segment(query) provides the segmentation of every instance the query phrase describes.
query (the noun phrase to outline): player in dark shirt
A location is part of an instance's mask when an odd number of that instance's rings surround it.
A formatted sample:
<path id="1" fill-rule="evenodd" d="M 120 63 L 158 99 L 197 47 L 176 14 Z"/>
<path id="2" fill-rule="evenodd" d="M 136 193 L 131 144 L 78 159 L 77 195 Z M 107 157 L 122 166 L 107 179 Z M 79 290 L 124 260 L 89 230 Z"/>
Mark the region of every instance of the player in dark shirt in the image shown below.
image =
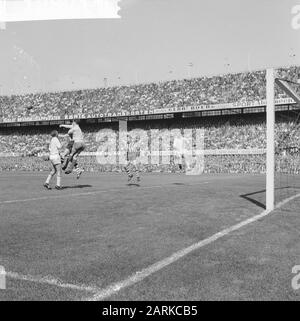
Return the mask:
<path id="1" fill-rule="evenodd" d="M 64 153 L 61 155 L 62 163 L 62 170 L 65 171 L 65 174 L 70 174 L 73 170 L 71 171 L 67 170 L 69 162 L 69 157 L 73 148 L 74 144 L 74 140 L 73 139 L 72 134 L 66 134 L 68 135 L 64 135 L 64 137 L 68 137 L 68 142 L 65 149 Z M 79 179 L 81 175 L 84 171 L 81 167 L 80 169 L 77 160 L 74 159 L 74 170 L 77 175 L 77 179 Z"/>

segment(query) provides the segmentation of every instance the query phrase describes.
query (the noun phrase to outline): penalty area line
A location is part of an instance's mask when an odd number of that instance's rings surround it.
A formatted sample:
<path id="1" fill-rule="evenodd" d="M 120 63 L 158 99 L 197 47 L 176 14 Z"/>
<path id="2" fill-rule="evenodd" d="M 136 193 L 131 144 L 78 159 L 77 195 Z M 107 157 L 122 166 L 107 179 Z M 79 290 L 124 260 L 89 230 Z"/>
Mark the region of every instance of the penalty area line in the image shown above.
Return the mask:
<path id="1" fill-rule="evenodd" d="M 168 266 L 174 263 L 187 255 L 228 235 L 233 232 L 238 230 L 267 216 L 274 211 L 266 210 L 261 213 L 243 221 L 221 231 L 215 234 L 188 247 L 174 253 L 172 255 L 137 272 L 125 279 L 119 282 L 114 283 L 98 292 L 91 297 L 84 300 L 91 301 L 100 301 L 108 298 L 120 291 L 137 283 L 142 281 L 146 278 Z M 295 199 L 300 197 L 300 193 L 279 203 L 274 209 L 275 210 L 280 208 L 289 202 Z"/>
<path id="2" fill-rule="evenodd" d="M 65 283 L 59 279 L 51 277 L 52 276 L 38 277 L 29 275 L 25 275 L 14 272 L 6 272 L 5 274 L 7 278 L 24 281 L 27 282 L 33 282 L 35 283 L 48 285 L 57 287 L 62 288 L 80 291 L 91 292 L 95 293 L 100 290 L 99 289 L 99 288 L 93 286 L 83 285 L 79 285 L 67 283 Z"/>

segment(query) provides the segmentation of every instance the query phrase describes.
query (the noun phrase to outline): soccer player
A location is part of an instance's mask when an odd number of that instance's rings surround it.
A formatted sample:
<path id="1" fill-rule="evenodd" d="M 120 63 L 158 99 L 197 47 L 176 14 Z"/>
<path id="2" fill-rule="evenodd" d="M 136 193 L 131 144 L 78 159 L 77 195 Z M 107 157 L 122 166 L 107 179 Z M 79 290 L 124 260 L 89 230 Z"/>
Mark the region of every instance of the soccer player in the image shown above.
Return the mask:
<path id="1" fill-rule="evenodd" d="M 74 142 L 72 135 L 73 134 L 67 134 L 65 135 L 58 135 L 61 137 L 67 137 L 68 139 L 68 141 L 64 152 L 62 154 L 61 152 L 62 164 L 62 170 L 65 171 L 68 166 L 69 162 L 69 157 L 73 148 Z M 77 175 L 77 179 L 79 179 L 81 175 L 84 171 L 82 168 L 79 168 L 77 160 L 74 163 L 74 171 L 75 171 Z M 72 172 L 68 172 L 65 174 L 69 174 Z"/>
<path id="2" fill-rule="evenodd" d="M 51 189 L 50 184 L 51 179 L 56 175 L 57 175 L 57 182 L 55 188 L 59 190 L 61 189 L 61 158 L 59 152 L 62 146 L 58 138 L 58 132 L 54 130 L 54 131 L 51 132 L 51 137 L 52 137 L 50 142 L 49 149 L 50 154 L 49 157 L 52 167 L 53 167 L 44 184 L 45 189 Z"/>
<path id="3" fill-rule="evenodd" d="M 85 148 L 84 137 L 81 129 L 78 124 L 76 120 L 74 120 L 72 124 L 73 125 L 60 125 L 60 128 L 61 127 L 69 129 L 68 134 L 72 135 L 74 143 L 70 154 L 68 158 L 69 165 L 68 163 L 65 173 L 67 174 L 71 173 L 74 167 L 77 162 L 77 159 L 79 155 Z"/>
<path id="4" fill-rule="evenodd" d="M 137 166 L 137 159 L 139 155 L 139 151 L 137 149 L 136 144 L 131 137 L 131 136 L 128 135 L 127 146 L 127 165 L 125 168 L 128 178 L 128 182 L 130 183 L 134 176 L 135 175 L 137 184 L 139 181 L 140 183 L 140 174 L 139 170 Z"/>
<path id="5" fill-rule="evenodd" d="M 174 157 L 174 159 L 178 165 L 180 171 L 182 172 L 183 171 L 183 167 L 184 149 L 184 138 L 182 137 L 175 137 L 173 145 Z"/>
<path id="6" fill-rule="evenodd" d="M 59 137 L 66 138 L 67 138 L 66 144 L 64 152 L 61 153 L 62 163 L 63 164 L 62 169 L 63 171 L 67 167 L 67 163 L 68 157 L 70 154 L 72 150 L 74 143 L 72 136 L 72 135 L 67 134 L 63 135 L 64 134 L 59 134 Z"/>

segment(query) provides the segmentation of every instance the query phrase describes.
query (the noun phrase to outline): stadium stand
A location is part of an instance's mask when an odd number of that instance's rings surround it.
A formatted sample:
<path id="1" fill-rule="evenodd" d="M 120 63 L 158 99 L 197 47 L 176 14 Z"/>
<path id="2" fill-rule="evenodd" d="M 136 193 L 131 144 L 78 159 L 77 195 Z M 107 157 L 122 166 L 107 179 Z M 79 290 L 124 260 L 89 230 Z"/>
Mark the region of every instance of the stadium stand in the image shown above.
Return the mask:
<path id="1" fill-rule="evenodd" d="M 32 94 L 19 96 L 1 97 L 0 102 L 3 117 L 15 118 L 21 115 L 25 117 L 36 116 L 42 116 L 46 117 L 69 114 L 107 113 L 108 112 L 131 111 L 149 109 L 155 109 L 182 106 L 180 107 L 207 104 L 213 104 L 244 100 L 253 101 L 265 98 L 264 72 L 260 71 L 253 73 L 245 73 L 207 78 L 188 79 L 161 83 L 143 84 L 139 85 L 94 89 L 96 90 L 84 90 L 58 93 Z"/>
<path id="2" fill-rule="evenodd" d="M 151 137 L 148 132 L 154 128 L 159 129 L 159 131 L 171 131 L 175 129 L 183 130 L 189 128 L 204 128 L 204 150 L 225 150 L 264 149 L 266 140 L 265 135 L 265 126 L 264 115 L 260 114 L 255 115 L 235 115 L 224 117 L 209 117 L 208 119 L 198 118 L 174 121 L 175 120 L 169 120 L 145 122 L 134 122 L 128 130 L 139 129 L 146 132 L 150 139 L 149 144 L 151 144 Z M 27 170 L 41 170 L 47 168 L 48 164 L 40 160 L 36 155 L 40 153 L 46 153 L 49 139 L 49 132 L 54 128 L 49 126 L 42 126 L 39 128 L 35 127 L 11 128 L 6 128 L 5 131 L 1 130 L 0 141 L 2 153 L 9 155 L 12 153 L 21 154 L 21 157 L 0 157 L 1 161 L 0 166 L 1 170 L 14 170 L 18 169 Z M 206 155 L 206 163 L 205 172 L 214 173 L 220 172 L 237 173 L 247 172 L 251 173 L 255 172 L 259 173 L 265 171 L 263 155 Z M 99 125 L 86 125 L 82 127 L 86 134 L 87 148 L 88 152 L 96 152 L 98 147 L 97 136 L 101 131 L 110 130 L 117 132 L 114 125 L 106 125 L 99 129 Z M 101 165 L 97 163 L 95 157 L 87 156 L 84 159 L 84 165 L 87 170 L 111 171 L 120 169 L 115 165 Z M 288 122 L 282 122 L 277 125 L 277 132 L 286 132 L 293 124 Z M 142 169 L 145 171 L 155 170 L 159 171 L 163 170 L 162 166 L 152 166 Z M 293 145 L 299 145 L 299 137 L 297 135 L 293 137 Z M 165 171 L 174 171 L 170 165 Z"/>
<path id="3" fill-rule="evenodd" d="M 244 101 L 257 101 L 265 99 L 265 71 L 250 72 L 192 79 L 177 80 L 159 83 L 146 84 L 55 93 L 45 93 L 0 97 L 0 120 L 6 118 L 39 116 L 43 118 L 77 114 L 88 114 L 153 109 L 183 106 L 195 106 L 205 104 L 214 104 Z M 187 128 L 194 130 L 198 128 L 204 129 L 204 150 L 228 150 L 265 149 L 266 145 L 265 130 L 266 126 L 264 113 L 244 113 L 236 115 L 164 119 L 154 120 L 133 121 L 128 123 L 129 130 L 140 129 L 148 136 L 152 129 L 163 131 L 177 129 L 181 131 Z M 0 146 L 1 150 L 0 165 L 0 170 L 43 170 L 48 169 L 48 164 L 35 156 L 46 152 L 49 139 L 49 133 L 55 126 L 36 126 L 0 127 Z M 205 172 L 214 173 L 222 172 L 235 173 L 260 173 L 265 171 L 265 164 L 264 155 L 260 154 L 242 155 L 230 153 L 219 155 L 205 155 Z M 117 133 L 117 122 L 98 124 L 83 124 L 87 146 L 86 151 L 91 153 L 96 152 L 98 148 L 97 133 L 102 130 L 111 130 Z M 84 166 L 86 170 L 95 171 L 111 171 L 122 170 L 115 164 L 98 164 L 94 156 L 84 156 Z M 300 66 L 294 66 L 287 68 L 282 68 L 278 71 L 281 76 L 298 80 L 300 76 Z M 290 127 L 294 126 L 292 122 L 284 117 L 285 111 L 281 111 L 283 117 L 279 117 L 276 130 L 278 134 L 288 131 Z M 173 164 L 168 166 L 164 165 L 144 165 L 142 171 L 175 171 L 179 168 Z M 296 147 L 299 143 L 299 133 L 292 138 Z M 276 97 L 283 98 L 284 94 L 276 88 Z"/>

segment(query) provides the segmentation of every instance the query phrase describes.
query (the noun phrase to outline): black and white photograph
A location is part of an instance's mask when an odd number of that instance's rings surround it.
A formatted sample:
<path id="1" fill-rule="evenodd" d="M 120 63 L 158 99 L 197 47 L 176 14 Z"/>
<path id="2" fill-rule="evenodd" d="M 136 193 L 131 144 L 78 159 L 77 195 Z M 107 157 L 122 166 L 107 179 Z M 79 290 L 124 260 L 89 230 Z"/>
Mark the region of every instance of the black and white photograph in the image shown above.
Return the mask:
<path id="1" fill-rule="evenodd" d="M 300 0 L 0 0 L 0 301 L 48 301 L 96 302 L 98 318 L 110 317 L 125 319 L 168 317 L 200 318 L 202 301 L 300 301 Z"/>

